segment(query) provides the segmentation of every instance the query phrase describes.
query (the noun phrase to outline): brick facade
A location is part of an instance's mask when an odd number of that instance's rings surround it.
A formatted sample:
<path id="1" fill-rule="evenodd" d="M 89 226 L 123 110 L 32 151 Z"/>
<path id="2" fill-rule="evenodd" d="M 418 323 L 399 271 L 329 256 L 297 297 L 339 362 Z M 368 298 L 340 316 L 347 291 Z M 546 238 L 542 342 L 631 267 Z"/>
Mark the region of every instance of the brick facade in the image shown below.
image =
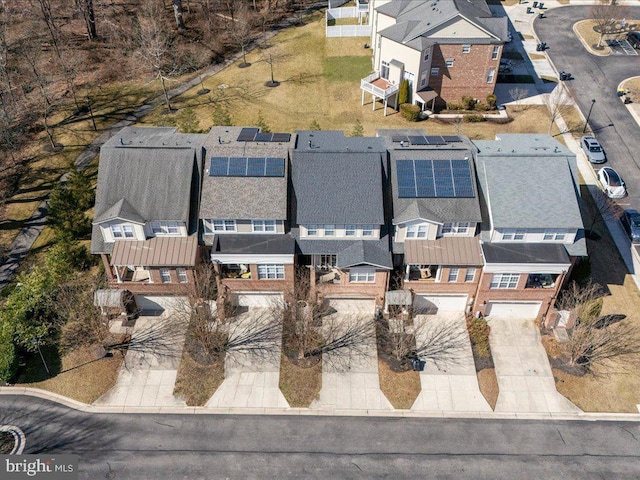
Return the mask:
<path id="1" fill-rule="evenodd" d="M 450 267 L 442 267 L 441 281 L 436 283 L 435 279 L 422 280 L 404 281 L 404 289 L 411 289 L 414 293 L 431 294 L 466 294 L 472 298 L 476 293 L 479 281 L 481 277 L 481 268 L 476 266 L 474 280 L 470 282 L 465 282 L 465 277 L 468 269 L 462 267 L 458 267 L 458 277 L 456 282 L 448 282 Z"/>
<path id="2" fill-rule="evenodd" d="M 162 296 L 187 295 L 190 285 L 194 282 L 194 272 L 192 268 L 186 267 L 187 283 L 180 283 L 178 279 L 176 268 L 169 268 L 169 272 L 171 281 L 163 284 L 160 274 L 160 268 L 155 268 L 149 267 L 148 270 L 150 274 L 152 282 L 134 282 L 130 281 L 118 282 L 116 278 L 112 275 L 108 282 L 111 288 L 120 288 L 128 290 L 135 295 L 160 295 Z"/>
<path id="3" fill-rule="evenodd" d="M 374 297 L 378 306 L 383 306 L 385 294 L 388 287 L 389 272 L 385 270 L 375 270 L 375 282 L 349 282 L 349 271 L 340 271 L 340 283 L 316 283 L 314 271 L 311 274 L 311 295 L 315 289 L 319 302 L 322 298 L 331 297 L 354 297 L 359 296 L 370 297 Z"/>
<path id="4" fill-rule="evenodd" d="M 226 287 L 226 291 L 269 292 L 278 292 L 287 293 L 293 291 L 295 272 L 295 268 L 293 264 L 284 264 L 285 279 L 258 279 L 258 268 L 257 264 L 250 264 L 249 269 L 251 273 L 251 278 L 246 279 L 238 278 L 222 278 L 219 274 L 216 277 L 219 283 L 218 287 L 219 291 Z M 219 272 L 220 265 L 216 263 L 215 266 L 217 274 Z"/>
<path id="5" fill-rule="evenodd" d="M 431 68 L 439 67 L 439 76 L 429 76 L 429 86 L 440 95 L 436 102 L 447 103 L 460 103 L 463 96 L 467 96 L 478 99 L 485 104 L 487 96 L 493 94 L 498 73 L 502 48 L 500 50 L 496 59 L 492 59 L 494 45 L 471 45 L 470 53 L 462 53 L 463 46 L 459 44 L 439 44 L 434 47 Z M 487 76 L 491 68 L 496 69 L 492 83 L 487 83 Z M 446 67 L 446 59 L 453 59 L 453 67 Z"/>

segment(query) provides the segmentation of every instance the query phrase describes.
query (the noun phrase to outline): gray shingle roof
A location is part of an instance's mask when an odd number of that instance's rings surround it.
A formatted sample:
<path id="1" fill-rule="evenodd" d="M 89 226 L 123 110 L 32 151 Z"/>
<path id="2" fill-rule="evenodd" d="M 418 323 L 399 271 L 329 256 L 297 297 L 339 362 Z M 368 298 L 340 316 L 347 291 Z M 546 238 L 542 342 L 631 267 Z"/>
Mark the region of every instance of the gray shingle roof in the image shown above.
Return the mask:
<path id="1" fill-rule="evenodd" d="M 122 219 L 137 223 L 144 224 L 145 220 L 134 207 L 133 208 L 125 198 L 122 198 L 110 208 L 105 211 L 98 217 L 94 217 L 94 223 L 102 223 L 102 222 L 119 218 Z"/>
<path id="2" fill-rule="evenodd" d="M 476 141 L 479 150 L 477 161 L 478 176 L 485 200 L 489 208 L 494 229 L 511 228 L 552 228 L 583 229 L 578 198 L 575 158 L 573 154 L 560 146 L 549 136 L 512 135 L 498 141 Z"/>
<path id="3" fill-rule="evenodd" d="M 217 235 L 212 251 L 217 253 L 226 254 L 251 254 L 256 255 L 295 254 L 295 241 L 289 234 L 281 235 L 239 234 L 224 234 Z"/>
<path id="4" fill-rule="evenodd" d="M 415 48 L 424 48 L 424 44 L 415 42 L 421 37 L 427 37 L 433 32 L 457 18 L 463 17 L 490 33 L 492 38 L 487 37 L 475 39 L 477 43 L 491 43 L 502 42 L 507 39 L 508 27 L 507 17 L 493 17 L 487 5 L 485 0 L 435 0 L 431 1 L 417 0 L 406 1 L 402 0 L 394 0 L 377 8 L 378 12 L 396 19 L 396 24 L 380 31 L 379 35 Z M 469 38 L 460 39 L 454 38 L 436 39 L 438 43 L 458 43 L 468 42 Z"/>
<path id="5" fill-rule="evenodd" d="M 541 243 L 484 243 L 482 248 L 486 264 L 570 264 L 570 260 L 563 244 Z"/>
<path id="6" fill-rule="evenodd" d="M 482 218 L 475 183 L 475 174 L 471 149 L 463 143 L 458 143 L 433 149 L 419 148 L 405 148 L 397 147 L 391 151 L 391 170 L 393 201 L 393 224 L 402 223 L 420 218 L 441 223 L 450 222 L 480 222 Z M 437 160 L 456 159 L 460 160 L 466 157 L 469 159 L 477 197 L 469 198 L 398 198 L 396 159 L 430 159 Z"/>
<path id="7" fill-rule="evenodd" d="M 266 219 L 285 220 L 287 216 L 287 171 L 284 177 L 211 177 L 208 172 L 211 157 L 276 157 L 285 159 L 285 167 L 288 171 L 288 152 L 294 141 L 281 143 L 253 142 L 238 142 L 237 139 L 242 127 L 214 127 L 207 136 L 204 145 L 206 153 L 199 218 L 232 219 Z"/>
<path id="8" fill-rule="evenodd" d="M 338 144 L 339 151 L 324 151 L 318 148 L 308 148 L 308 143 L 300 145 L 300 139 L 292 159 L 292 181 L 295 206 L 294 224 L 368 224 L 381 225 L 385 223 L 383 204 L 382 165 L 382 154 L 371 149 L 371 153 L 363 153 L 357 149 L 361 139 L 355 139 L 353 145 L 344 149 Z M 375 143 L 384 149 L 382 139 L 375 138 Z M 324 132 L 313 132 L 320 135 Z"/>
<path id="9" fill-rule="evenodd" d="M 311 240 L 296 238 L 296 242 L 301 253 L 305 255 L 324 254 L 337 254 L 337 266 L 341 268 L 347 268 L 363 264 L 376 266 L 387 269 L 393 268 L 392 258 L 389 248 L 389 237 L 385 236 L 379 240 Z"/>

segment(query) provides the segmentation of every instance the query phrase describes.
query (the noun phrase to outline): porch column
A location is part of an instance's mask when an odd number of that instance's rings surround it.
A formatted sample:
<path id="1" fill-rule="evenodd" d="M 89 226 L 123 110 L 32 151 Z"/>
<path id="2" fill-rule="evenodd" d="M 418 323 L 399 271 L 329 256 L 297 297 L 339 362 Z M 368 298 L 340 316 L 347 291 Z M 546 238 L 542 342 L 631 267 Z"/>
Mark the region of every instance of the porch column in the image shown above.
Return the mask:
<path id="1" fill-rule="evenodd" d="M 387 99 L 385 96 L 384 103 L 384 116 L 388 115 L 387 114 Z"/>
<path id="2" fill-rule="evenodd" d="M 218 292 L 220 292 L 222 288 L 221 275 L 221 270 L 219 262 L 215 261 L 213 263 L 214 268 L 216 285 Z"/>
<path id="3" fill-rule="evenodd" d="M 410 267 L 409 263 L 408 265 L 407 263 L 405 270 L 405 276 L 404 280 L 407 281 L 409 281 Z"/>
<path id="4" fill-rule="evenodd" d="M 307 268 L 309 268 L 310 282 L 310 298 L 315 302 L 317 301 L 316 282 L 316 274 L 314 264 L 313 264 Z"/>
<path id="5" fill-rule="evenodd" d="M 365 93 L 364 89 L 360 89 L 362 90 L 362 100 L 361 105 L 364 105 L 365 103 Z"/>
<path id="6" fill-rule="evenodd" d="M 375 103 L 376 99 L 375 95 L 372 94 L 372 111 L 375 111 Z"/>
<path id="7" fill-rule="evenodd" d="M 118 283 L 122 283 L 118 266 L 114 266 L 115 274 L 116 272 L 117 281 Z"/>
<path id="8" fill-rule="evenodd" d="M 100 254 L 101 258 L 108 281 L 113 281 L 114 279 L 113 270 L 109 262 L 108 257 L 107 255 L 103 253 L 104 254 Z"/>

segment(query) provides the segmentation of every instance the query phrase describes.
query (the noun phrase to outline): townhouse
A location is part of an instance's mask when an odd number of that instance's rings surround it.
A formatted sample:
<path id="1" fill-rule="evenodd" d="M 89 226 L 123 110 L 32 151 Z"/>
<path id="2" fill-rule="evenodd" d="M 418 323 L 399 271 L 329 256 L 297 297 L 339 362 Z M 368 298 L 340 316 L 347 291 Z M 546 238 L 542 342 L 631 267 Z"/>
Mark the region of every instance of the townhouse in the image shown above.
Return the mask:
<path id="1" fill-rule="evenodd" d="M 504 43 L 509 40 L 507 16 L 499 17 L 493 16 L 485 0 L 370 0 L 369 5 L 369 16 L 372 26 L 371 45 L 373 50 L 372 61 L 374 73 L 361 80 L 362 102 L 364 106 L 365 94 L 371 94 L 374 100 L 379 99 L 385 103 L 385 115 L 387 103 L 397 108 L 400 84 L 405 80 L 409 83 L 409 102 L 431 110 L 442 107 L 447 103 L 460 103 L 463 96 L 475 98 L 483 103 L 494 90 Z"/>
<path id="2" fill-rule="evenodd" d="M 264 306 L 291 295 L 298 281 L 308 281 L 310 297 L 319 301 L 326 298 L 370 298 L 381 308 L 391 284 L 410 293 L 415 311 L 426 313 L 453 311 L 493 316 L 530 317 L 555 322 L 553 303 L 577 260 L 587 255 L 581 215 L 575 155 L 548 135 L 499 135 L 493 140 L 470 141 L 467 137 L 430 135 L 420 130 L 379 130 L 376 137 L 345 137 L 343 132 L 300 131 L 295 134 L 260 132 L 258 128 L 214 127 L 207 135 L 185 135 L 166 128 L 126 128 L 104 145 L 101 152 L 91 253 L 101 254 L 111 287 L 127 289 L 139 296 L 183 295 L 198 261 L 212 262 L 220 295 L 237 305 Z"/>

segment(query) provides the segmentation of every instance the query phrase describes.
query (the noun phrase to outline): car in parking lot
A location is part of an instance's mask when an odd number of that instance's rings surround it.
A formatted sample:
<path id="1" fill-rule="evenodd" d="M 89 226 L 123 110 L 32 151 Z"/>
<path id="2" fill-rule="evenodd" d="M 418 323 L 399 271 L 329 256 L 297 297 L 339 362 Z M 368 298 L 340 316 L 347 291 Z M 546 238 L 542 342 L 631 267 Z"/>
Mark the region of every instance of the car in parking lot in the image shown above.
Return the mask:
<path id="1" fill-rule="evenodd" d="M 632 47 L 636 49 L 640 49 L 640 32 L 634 31 L 630 31 L 627 36 L 627 40 Z"/>
<path id="2" fill-rule="evenodd" d="M 628 209 L 624 210 L 622 215 L 621 220 L 623 226 L 629 236 L 630 240 L 634 243 L 640 243 L 640 213 L 636 210 Z"/>
<path id="3" fill-rule="evenodd" d="M 598 171 L 597 175 L 606 195 L 610 198 L 617 199 L 625 197 L 627 193 L 625 183 L 617 172 L 612 167 L 603 167 Z"/>
<path id="4" fill-rule="evenodd" d="M 603 148 L 600 144 L 597 139 L 591 136 L 583 136 L 580 143 L 582 148 L 586 155 L 589 162 L 597 164 L 606 162 L 606 155 Z"/>

